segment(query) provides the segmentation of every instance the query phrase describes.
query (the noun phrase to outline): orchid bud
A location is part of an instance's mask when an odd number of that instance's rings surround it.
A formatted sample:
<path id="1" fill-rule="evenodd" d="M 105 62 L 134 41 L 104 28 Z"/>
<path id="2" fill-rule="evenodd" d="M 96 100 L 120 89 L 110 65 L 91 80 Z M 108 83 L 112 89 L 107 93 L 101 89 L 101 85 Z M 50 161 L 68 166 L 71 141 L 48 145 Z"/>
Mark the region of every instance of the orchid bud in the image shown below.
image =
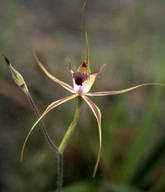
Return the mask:
<path id="1" fill-rule="evenodd" d="M 14 66 L 13 68 L 9 60 L 8 61 L 8 57 L 7 59 L 4 55 L 2 55 L 5 60 L 5 61 L 9 68 L 11 72 L 12 76 L 12 77 L 14 81 L 22 91 L 26 94 L 30 93 L 29 92 L 29 91 L 25 82 L 22 76 L 18 71 L 14 69 Z"/>

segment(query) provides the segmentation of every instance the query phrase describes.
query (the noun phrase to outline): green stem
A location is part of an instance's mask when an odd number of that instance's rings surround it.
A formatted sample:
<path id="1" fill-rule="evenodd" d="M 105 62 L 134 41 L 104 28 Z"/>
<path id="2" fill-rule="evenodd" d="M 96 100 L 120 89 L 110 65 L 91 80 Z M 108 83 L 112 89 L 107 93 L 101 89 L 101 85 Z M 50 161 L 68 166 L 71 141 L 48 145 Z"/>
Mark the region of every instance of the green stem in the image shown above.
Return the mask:
<path id="1" fill-rule="evenodd" d="M 62 154 L 69 140 L 70 139 L 73 132 L 75 128 L 79 118 L 81 105 L 82 101 L 82 99 L 79 95 L 79 97 L 77 97 L 77 104 L 75 114 L 73 120 L 64 136 L 62 140 L 58 149 L 58 151 L 61 155 Z"/>
<path id="2" fill-rule="evenodd" d="M 57 192 L 61 192 L 62 191 L 62 187 L 63 171 L 63 152 L 75 128 L 78 121 L 80 115 L 80 111 L 82 100 L 81 96 L 77 97 L 77 104 L 75 114 L 73 120 L 64 136 L 58 149 L 58 156 L 59 160 L 58 165 L 58 179 L 57 188 Z"/>
<path id="3" fill-rule="evenodd" d="M 63 154 L 60 154 L 59 152 L 58 157 L 58 179 L 57 188 L 57 192 L 61 192 L 62 190 L 63 175 Z"/>

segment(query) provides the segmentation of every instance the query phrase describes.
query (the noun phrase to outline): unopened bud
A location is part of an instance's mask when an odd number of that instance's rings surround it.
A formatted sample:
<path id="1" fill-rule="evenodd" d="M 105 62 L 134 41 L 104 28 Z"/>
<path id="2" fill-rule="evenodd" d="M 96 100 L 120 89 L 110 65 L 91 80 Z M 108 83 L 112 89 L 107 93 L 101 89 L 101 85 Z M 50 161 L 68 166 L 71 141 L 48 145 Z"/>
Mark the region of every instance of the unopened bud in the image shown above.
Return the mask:
<path id="1" fill-rule="evenodd" d="M 4 57 L 5 61 L 7 64 L 11 72 L 12 76 L 12 77 L 14 81 L 22 91 L 26 94 L 30 93 L 29 92 L 29 91 L 25 82 L 22 76 L 18 71 L 14 69 L 14 66 L 13 68 L 9 60 L 8 61 L 8 57 L 7 59 L 3 54 L 2 56 Z"/>

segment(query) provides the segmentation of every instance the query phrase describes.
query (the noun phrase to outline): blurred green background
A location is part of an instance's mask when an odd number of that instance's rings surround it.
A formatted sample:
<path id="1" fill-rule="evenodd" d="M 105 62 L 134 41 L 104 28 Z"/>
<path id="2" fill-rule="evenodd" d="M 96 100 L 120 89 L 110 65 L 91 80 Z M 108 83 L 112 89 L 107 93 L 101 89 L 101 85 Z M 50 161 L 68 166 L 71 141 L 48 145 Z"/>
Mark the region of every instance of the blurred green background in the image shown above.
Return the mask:
<path id="1" fill-rule="evenodd" d="M 97 155 L 98 147 L 98 130 L 96 121 L 89 107 L 84 103 L 80 120 L 75 132 L 64 154 L 64 192 L 165 192 L 165 121 L 164 117 L 165 111 L 165 88 L 151 87 L 140 88 L 122 95 L 91 98 L 102 111 L 102 122 L 103 144 L 101 160 L 95 180 L 92 175 Z M 14 66 L 23 76 L 41 113 L 52 101 L 71 95 L 68 92 L 50 80 L 37 66 L 32 54 L 32 49 L 35 48 L 40 59 L 49 71 L 58 78 L 70 84 L 73 84 L 65 62 L 66 55 L 71 59 L 73 70 L 77 70 L 77 68 L 85 58 L 85 39 L 81 16 L 81 10 L 84 0 L 36 0 L 32 1 L 22 0 L 0 0 L 0 52 L 6 55 Z M 87 0 L 85 11 L 85 18 L 89 41 L 91 70 L 94 72 L 106 62 L 106 66 L 91 91 L 115 90 L 127 88 L 141 83 L 152 82 L 165 83 L 165 0 L 101 0 Z M 13 82 L 6 64 L 0 58 L 0 188 L 0 192 L 51 192 L 55 191 L 57 181 L 57 165 L 58 161 L 56 155 L 48 145 L 39 126 L 34 131 L 30 137 L 25 150 L 24 162 L 20 164 L 20 151 L 26 135 L 36 119 L 34 114 L 25 96 Z M 75 110 L 75 101 L 73 100 L 59 107 L 47 115 L 44 119 L 45 124 L 52 139 L 58 145 L 71 121 Z"/>

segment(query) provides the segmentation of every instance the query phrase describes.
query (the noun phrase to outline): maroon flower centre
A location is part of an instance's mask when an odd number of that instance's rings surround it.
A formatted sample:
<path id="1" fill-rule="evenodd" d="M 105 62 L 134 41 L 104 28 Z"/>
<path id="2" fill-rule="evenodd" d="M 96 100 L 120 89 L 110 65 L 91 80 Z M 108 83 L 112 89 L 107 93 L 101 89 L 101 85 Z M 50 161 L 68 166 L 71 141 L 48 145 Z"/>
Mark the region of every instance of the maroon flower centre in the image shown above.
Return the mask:
<path id="1" fill-rule="evenodd" d="M 83 74 L 79 72 L 75 73 L 73 73 L 73 78 L 75 79 L 75 83 L 78 85 L 81 85 L 82 87 L 82 83 L 89 77 L 89 75 Z"/>

